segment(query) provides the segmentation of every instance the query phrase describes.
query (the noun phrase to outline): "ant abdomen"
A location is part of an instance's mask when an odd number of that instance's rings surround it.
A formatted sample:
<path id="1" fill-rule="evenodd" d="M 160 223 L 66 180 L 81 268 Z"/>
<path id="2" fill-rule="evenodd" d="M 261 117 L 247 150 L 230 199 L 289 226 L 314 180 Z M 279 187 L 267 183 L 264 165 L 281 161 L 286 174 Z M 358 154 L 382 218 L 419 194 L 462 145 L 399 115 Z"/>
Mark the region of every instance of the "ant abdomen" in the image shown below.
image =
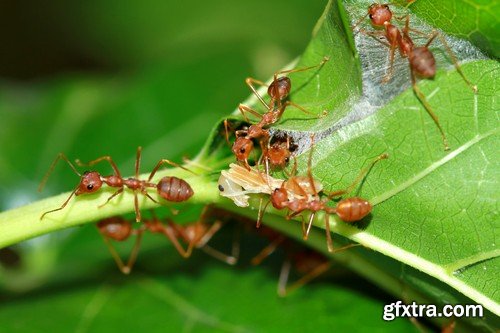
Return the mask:
<path id="1" fill-rule="evenodd" d="M 268 88 L 268 95 L 275 100 L 282 100 L 287 97 L 291 89 L 291 81 L 288 77 L 284 76 L 280 77 L 276 80 L 271 83 Z M 275 93 L 277 92 L 278 94 Z"/>
<path id="2" fill-rule="evenodd" d="M 414 48 L 410 54 L 409 60 L 414 70 L 420 77 L 425 78 L 431 78 L 435 76 L 436 70 L 436 65 L 435 67 L 436 62 L 434 57 L 432 53 L 428 48 L 424 46 L 425 47 L 418 47 Z"/>
<path id="3" fill-rule="evenodd" d="M 97 223 L 97 226 L 100 232 L 105 236 L 117 241 L 123 241 L 127 239 L 131 235 L 132 231 L 132 227 L 130 223 L 122 218 L 117 216 L 112 217 L 108 218 L 102 220 Z"/>
<path id="4" fill-rule="evenodd" d="M 164 177 L 158 182 L 157 187 L 158 194 L 163 198 L 168 201 L 176 202 L 180 202 L 188 200 L 192 195 L 193 197 L 194 192 L 190 185 L 185 180 L 175 177 L 166 176 L 168 177 Z"/>
<path id="5" fill-rule="evenodd" d="M 336 213 L 342 221 L 347 222 L 355 222 L 360 220 L 367 216 L 372 210 L 372 206 L 367 200 L 357 197 L 350 198 L 344 199 L 337 203 L 336 209 Z"/>

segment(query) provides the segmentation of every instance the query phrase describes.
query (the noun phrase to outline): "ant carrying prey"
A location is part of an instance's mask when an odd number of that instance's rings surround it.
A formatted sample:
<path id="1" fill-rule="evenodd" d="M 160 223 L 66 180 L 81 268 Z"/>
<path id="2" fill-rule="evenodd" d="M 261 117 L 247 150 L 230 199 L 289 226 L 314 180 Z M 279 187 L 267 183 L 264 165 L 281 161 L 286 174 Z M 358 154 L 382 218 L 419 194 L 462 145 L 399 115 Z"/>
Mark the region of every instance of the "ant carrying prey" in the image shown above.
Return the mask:
<path id="1" fill-rule="evenodd" d="M 118 188 L 118 190 L 109 197 L 104 204 L 100 205 L 99 208 L 105 205 L 115 197 L 122 193 L 125 188 L 132 189 L 134 196 L 134 204 L 137 223 L 141 220 L 141 215 L 139 207 L 138 193 L 141 193 L 154 202 L 159 203 L 148 193 L 148 189 L 154 188 L 163 199 L 174 202 L 180 202 L 188 200 L 194 193 L 191 187 L 185 180 L 175 177 L 164 177 L 157 183 L 150 182 L 158 170 L 164 164 L 168 164 L 172 166 L 181 168 L 194 174 L 192 171 L 178 164 L 165 159 L 159 161 L 150 174 L 147 180 L 139 180 L 139 173 L 142 148 L 138 146 L 135 165 L 135 177 L 129 178 L 123 178 L 115 163 L 110 156 L 103 156 L 84 164 L 77 159 L 75 162 L 78 166 L 92 166 L 103 161 L 107 161 L 111 166 L 113 170 L 113 174 L 108 176 L 102 176 L 98 171 L 87 171 L 81 174 L 63 153 L 58 154 L 42 181 L 39 187 L 39 191 L 41 191 L 55 167 L 58 161 L 62 159 L 67 162 L 71 169 L 81 178 L 79 183 L 66 200 L 60 207 L 43 213 L 40 218 L 41 221 L 48 214 L 64 209 L 72 197 L 84 194 L 94 193 L 101 189 L 104 183 L 110 187 Z"/>
<path id="2" fill-rule="evenodd" d="M 320 197 L 321 190 L 317 190 L 320 183 L 312 177 L 312 153 L 313 149 L 311 147 L 308 162 L 307 178 L 295 176 L 291 177 L 282 183 L 281 187 L 275 188 L 271 195 L 270 201 L 264 206 L 263 210 L 259 209 L 257 224 L 259 227 L 264 212 L 270 202 L 274 208 L 279 210 L 288 209 L 289 212 L 286 217 L 288 219 L 298 216 L 305 211 L 310 211 L 309 219 L 306 227 L 305 222 L 302 215 L 302 222 L 303 238 L 307 240 L 315 216 L 319 211 L 324 211 L 325 227 L 328 251 L 333 253 L 334 249 L 330 231 L 329 215 L 336 214 L 343 222 L 355 222 L 360 220 L 367 216 L 372 210 L 372 205 L 365 199 L 358 197 L 348 197 L 337 202 L 335 208 L 329 205 L 333 198 L 341 196 L 352 191 L 357 184 L 361 182 L 374 165 L 380 160 L 388 158 L 388 154 L 382 154 L 370 163 L 368 167 L 361 171 L 361 172 L 353 183 L 345 189 L 329 193 L 323 198 Z M 314 136 L 311 139 L 314 145 Z"/>
<path id="3" fill-rule="evenodd" d="M 367 15 L 373 27 L 381 30 L 367 31 L 360 28 L 358 31 L 374 38 L 376 41 L 389 48 L 389 68 L 386 74 L 382 79 L 382 83 L 387 83 L 392 79 L 394 72 L 394 60 L 396 50 L 399 50 L 400 56 L 408 60 L 412 87 L 415 94 L 433 120 L 440 132 L 445 150 L 450 150 L 447 138 L 438 118 L 425 96 L 417 85 L 417 78 L 434 78 L 436 71 L 436 61 L 432 52 L 429 48 L 430 44 L 438 37 L 452 61 L 454 66 L 466 84 L 471 88 L 474 93 L 477 93 L 477 87 L 468 80 L 462 71 L 454 54 L 442 34 L 434 30 L 429 34 L 410 28 L 410 18 L 408 14 L 402 18 L 396 18 L 399 20 L 405 19 L 405 24 L 403 30 L 392 24 L 393 14 L 388 4 L 379 4 L 375 3 L 370 6 L 367 13 L 354 25 L 353 30 L 366 19 Z M 409 32 L 428 37 L 427 42 L 422 46 L 415 46 Z M 386 40 L 379 40 L 381 36 Z"/>

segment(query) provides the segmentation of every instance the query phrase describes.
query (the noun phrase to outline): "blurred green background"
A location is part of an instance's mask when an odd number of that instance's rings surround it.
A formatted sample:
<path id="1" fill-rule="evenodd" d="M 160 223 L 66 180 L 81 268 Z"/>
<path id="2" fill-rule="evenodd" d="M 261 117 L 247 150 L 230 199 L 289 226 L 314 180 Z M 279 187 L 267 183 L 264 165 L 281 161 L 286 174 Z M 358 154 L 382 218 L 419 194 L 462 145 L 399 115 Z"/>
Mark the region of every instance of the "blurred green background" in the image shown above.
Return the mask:
<path id="1" fill-rule="evenodd" d="M 106 154 L 111 154 L 125 175 L 132 174 L 136 147 L 144 146 L 142 170 L 147 172 L 160 157 L 180 161 L 182 156 L 195 156 L 216 121 L 234 110 L 250 93 L 243 80 L 248 76 L 265 79 L 300 54 L 307 44 L 314 25 L 327 1 L 282 0 L 278 1 L 197 1 L 185 2 L 152 0 L 134 1 L 59 1 L 1 2 L 0 13 L 2 50 L 0 59 L 0 209 L 5 210 L 73 188 L 78 178 L 65 166 L 59 165 L 42 194 L 36 192 L 39 181 L 58 152 L 65 152 L 70 159 L 88 160 Z M 51 234 L 0 252 L 0 321 L 3 331 L 115 331 L 126 329 L 157 331 L 302 331 L 306 329 L 352 331 L 362 327 L 375 331 L 399 331 L 413 328 L 407 320 L 401 319 L 388 324 L 381 320 L 382 306 L 391 299 L 363 280 L 341 269 L 285 299 L 276 297 L 275 289 L 283 253 L 261 267 L 250 268 L 246 260 L 264 246 L 267 241 L 251 236 L 245 237 L 242 265 L 232 269 L 200 253 L 186 263 L 161 237 L 146 237 L 134 274 L 127 277 L 119 273 L 94 227 L 88 225 L 77 229 Z M 233 231 L 225 230 L 215 241 L 214 247 L 227 249 Z M 196 215 L 187 213 L 182 218 L 189 219 Z M 131 244 L 123 244 L 123 255 Z"/>

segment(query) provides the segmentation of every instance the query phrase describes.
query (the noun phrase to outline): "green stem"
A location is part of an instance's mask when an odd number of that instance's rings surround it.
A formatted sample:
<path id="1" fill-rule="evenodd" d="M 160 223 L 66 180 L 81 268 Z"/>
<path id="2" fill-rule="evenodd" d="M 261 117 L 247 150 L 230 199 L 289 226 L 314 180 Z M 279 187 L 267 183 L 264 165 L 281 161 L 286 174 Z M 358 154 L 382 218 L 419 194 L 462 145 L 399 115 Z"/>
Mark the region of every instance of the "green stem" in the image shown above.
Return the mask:
<path id="1" fill-rule="evenodd" d="M 107 217 L 128 213 L 134 211 L 133 196 L 132 192 L 127 190 L 109 203 L 101 208 L 96 207 L 104 202 L 114 192 L 114 188 L 103 188 L 103 190 L 93 194 L 73 197 L 63 210 L 46 215 L 43 220 L 39 220 L 42 213 L 60 206 L 69 196 L 70 192 L 65 193 L 35 202 L 24 206 L 0 213 L 0 248 L 4 247 L 51 232 L 88 223 L 92 223 Z M 204 203 L 217 203 L 221 198 L 218 193 L 217 185 L 206 176 L 195 176 L 181 169 L 170 169 L 158 173 L 156 180 L 166 175 L 175 176 L 185 179 L 193 188 L 195 195 L 189 200 L 189 204 Z M 139 204 L 142 210 L 159 206 L 139 193 Z M 165 203 L 164 199 L 160 198 L 156 193 L 150 192 L 151 196 L 160 202 Z M 149 175 L 145 174 L 139 179 L 144 179 Z"/>

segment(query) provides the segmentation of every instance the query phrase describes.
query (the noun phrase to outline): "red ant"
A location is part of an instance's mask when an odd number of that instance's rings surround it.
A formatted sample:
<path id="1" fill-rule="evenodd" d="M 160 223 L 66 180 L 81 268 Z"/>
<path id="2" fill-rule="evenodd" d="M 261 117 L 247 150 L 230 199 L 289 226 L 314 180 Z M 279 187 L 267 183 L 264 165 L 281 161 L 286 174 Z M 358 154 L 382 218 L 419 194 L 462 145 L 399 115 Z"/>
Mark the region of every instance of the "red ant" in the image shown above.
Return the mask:
<path id="1" fill-rule="evenodd" d="M 222 222 L 218 219 L 212 224 L 204 222 L 207 212 L 205 208 L 200 218 L 197 222 L 184 225 L 175 224 L 172 220 L 167 219 L 166 223 L 159 220 L 152 211 L 152 218 L 144 221 L 144 225 L 136 229 L 132 228 L 132 223 L 122 217 L 117 216 L 104 219 L 97 223 L 97 227 L 103 238 L 120 271 L 125 274 L 129 274 L 135 263 L 140 246 L 143 233 L 147 231 L 154 233 L 162 234 L 171 241 L 178 253 L 185 258 L 189 258 L 192 254 L 193 249 L 201 249 L 211 256 L 228 264 L 233 265 L 237 262 L 239 254 L 239 247 L 237 242 L 233 243 L 232 255 L 227 255 L 207 245 L 213 236 L 219 231 L 222 226 Z M 127 240 L 132 235 L 136 235 L 136 240 L 126 264 L 123 261 L 112 244 L 111 240 L 120 242 Z M 179 240 L 179 239 L 188 244 L 185 250 Z"/>
<path id="2" fill-rule="evenodd" d="M 238 108 L 247 122 L 251 123 L 246 115 L 247 112 L 261 119 L 258 123 L 250 125 L 247 129 L 235 131 L 236 139 L 232 147 L 232 151 L 235 155 L 238 161 L 243 163 L 249 169 L 248 158 L 253 148 L 253 139 L 258 139 L 263 151 L 265 150 L 269 139 L 269 132 L 265 127 L 272 125 L 280 120 L 287 106 L 292 105 L 307 114 L 312 114 L 300 106 L 290 101 L 283 102 L 288 96 L 291 90 L 291 80 L 286 76 L 278 76 L 281 75 L 305 71 L 322 66 L 330 58 L 324 57 L 320 64 L 303 68 L 280 71 L 275 73 L 272 81 L 269 86 L 263 82 L 249 77 L 245 81 L 255 95 L 268 111 L 262 114 L 245 105 L 240 104 Z M 263 86 L 268 86 L 267 92 L 271 99 L 269 103 L 266 103 L 263 98 L 254 87 L 254 83 Z M 228 135 L 228 124 L 227 119 L 224 121 L 226 132 L 226 141 L 229 142 Z"/>
<path id="3" fill-rule="evenodd" d="M 270 240 L 270 244 L 263 249 L 256 256 L 251 259 L 252 265 L 258 265 L 269 256 L 276 251 L 277 247 L 283 247 L 288 256 L 282 266 L 279 279 L 277 291 L 279 296 L 284 297 L 293 291 L 303 286 L 325 272 L 331 267 L 332 261 L 316 251 L 308 249 L 297 250 L 293 245 L 295 243 L 285 236 L 277 232 L 270 228 L 265 227 L 259 231 Z M 299 279 L 290 285 L 288 285 L 289 275 L 293 265 L 296 271 L 302 275 Z M 340 252 L 352 247 L 359 246 L 359 244 L 350 244 L 334 250 L 334 252 Z"/>
<path id="4" fill-rule="evenodd" d="M 152 183 L 151 180 L 162 165 L 166 163 L 175 167 L 181 168 L 194 174 L 192 171 L 167 159 L 160 160 L 150 174 L 146 181 L 139 179 L 139 171 L 142 148 L 138 146 L 135 165 L 135 178 L 123 179 L 116 165 L 110 156 L 103 156 L 87 163 L 82 163 L 79 159 L 74 162 L 79 166 L 92 166 L 102 161 L 108 161 L 114 171 L 113 175 L 103 176 L 96 171 L 87 171 L 81 174 L 77 171 L 75 167 L 69 160 L 64 153 L 59 153 L 44 177 L 39 187 L 40 192 L 43 188 L 58 161 L 62 159 L 67 162 L 70 167 L 81 179 L 79 183 L 64 203 L 58 208 L 43 213 L 40 218 L 41 221 L 47 214 L 64 209 L 72 197 L 80 195 L 93 193 L 101 189 L 103 183 L 111 187 L 119 189 L 109 197 L 104 204 L 100 205 L 99 208 L 105 205 L 115 197 L 123 192 L 125 187 L 131 189 L 134 194 L 134 204 L 137 223 L 141 220 L 141 216 L 139 208 L 138 191 L 157 204 L 159 202 L 149 195 L 148 188 L 156 188 L 157 193 L 167 201 L 180 202 L 188 200 L 194 193 L 191 187 L 185 180 L 175 177 L 164 177 L 157 183 Z"/>
<path id="5" fill-rule="evenodd" d="M 295 151 L 297 149 L 297 145 L 293 143 L 293 140 L 290 136 L 286 135 L 283 137 L 273 137 L 270 143 L 263 151 L 258 163 L 260 165 L 264 165 L 267 176 L 268 174 L 269 176 L 270 170 L 277 170 L 284 169 L 288 164 L 292 155 Z"/>
<path id="6" fill-rule="evenodd" d="M 434 78 L 436 71 L 436 63 L 433 53 L 429 50 L 429 46 L 437 36 L 440 39 L 451 59 L 456 69 L 468 86 L 472 89 L 474 93 L 477 93 L 477 86 L 473 85 L 464 75 L 453 52 L 442 35 L 435 30 L 429 35 L 409 27 L 409 17 L 407 14 L 405 26 L 402 30 L 392 24 L 391 21 L 393 15 L 388 4 L 375 4 L 370 5 L 367 14 L 358 21 L 353 28 L 354 30 L 368 15 L 374 28 L 383 28 L 383 31 L 370 31 L 358 30 L 364 33 L 375 38 L 376 40 L 389 48 L 389 60 L 390 64 L 388 74 L 382 79 L 382 83 L 388 82 L 393 77 L 394 59 L 395 52 L 398 48 L 402 58 L 407 58 L 409 62 L 412 86 L 417 97 L 433 120 L 440 131 L 445 150 L 449 150 L 448 141 L 436 115 L 425 97 L 416 84 L 417 77 L 424 78 Z M 415 47 L 412 39 L 409 34 L 410 31 L 421 35 L 430 36 L 425 46 Z M 384 36 L 387 42 L 381 41 L 377 37 Z"/>
<path id="7" fill-rule="evenodd" d="M 307 240 L 316 213 L 323 210 L 325 214 L 325 227 L 328 251 L 332 253 L 334 249 L 330 231 L 329 215 L 336 214 L 343 222 L 355 222 L 360 220 L 367 216 L 371 211 L 372 207 L 368 201 L 359 197 L 352 197 L 340 200 L 334 208 L 327 205 L 333 198 L 350 192 L 366 175 L 370 171 L 374 164 L 383 159 L 388 158 L 388 154 L 383 154 L 377 157 L 367 168 L 363 170 L 352 184 L 346 189 L 329 193 L 327 197 L 323 199 L 319 197 L 319 192 L 316 188 L 317 181 L 313 178 L 311 169 L 312 159 L 312 147 L 311 149 L 308 162 L 308 169 L 307 173 L 308 181 L 308 186 L 304 186 L 299 183 L 303 178 L 290 177 L 287 181 L 283 182 L 282 187 L 274 189 L 271 195 L 270 201 L 274 208 L 280 210 L 288 208 L 289 212 L 285 218 L 290 219 L 298 215 L 307 210 L 311 212 L 309 218 L 308 224 L 306 230 L 304 219 L 302 218 L 303 239 Z M 269 201 L 263 209 L 259 211 L 258 226 Z M 288 186 L 295 189 L 291 197 L 287 188 L 287 184 L 292 184 Z M 313 136 L 310 141 L 315 141 Z"/>

